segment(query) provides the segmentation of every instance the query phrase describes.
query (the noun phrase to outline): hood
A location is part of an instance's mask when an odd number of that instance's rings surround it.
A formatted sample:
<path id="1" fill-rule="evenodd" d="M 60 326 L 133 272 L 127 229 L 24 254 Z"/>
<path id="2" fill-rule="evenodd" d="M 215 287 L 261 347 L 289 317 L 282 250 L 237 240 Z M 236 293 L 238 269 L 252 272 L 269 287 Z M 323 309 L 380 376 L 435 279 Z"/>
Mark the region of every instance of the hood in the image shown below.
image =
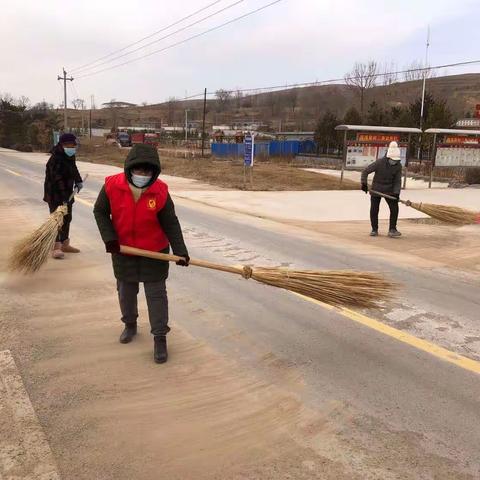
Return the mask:
<path id="1" fill-rule="evenodd" d="M 137 165 L 144 164 L 152 165 L 153 169 L 153 176 L 147 187 L 155 182 L 160 174 L 161 170 L 161 165 L 157 149 L 151 145 L 141 144 L 136 144 L 131 149 L 126 158 L 124 166 L 124 171 L 129 183 L 132 183 L 131 169 Z"/>

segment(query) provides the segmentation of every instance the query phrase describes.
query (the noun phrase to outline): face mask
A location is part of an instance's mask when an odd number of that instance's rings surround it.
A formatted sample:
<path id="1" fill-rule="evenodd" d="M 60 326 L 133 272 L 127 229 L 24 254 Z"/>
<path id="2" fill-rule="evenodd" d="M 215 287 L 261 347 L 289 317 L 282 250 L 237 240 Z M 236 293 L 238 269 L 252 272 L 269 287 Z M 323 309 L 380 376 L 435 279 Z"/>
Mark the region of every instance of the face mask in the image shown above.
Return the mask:
<path id="1" fill-rule="evenodd" d="M 63 147 L 63 149 L 65 153 L 68 157 L 71 157 L 75 155 L 76 153 L 76 148 L 74 147 Z"/>
<path id="2" fill-rule="evenodd" d="M 132 183 L 138 188 L 142 188 L 146 186 L 151 180 L 152 179 L 152 175 L 148 175 L 148 176 L 132 174 Z"/>
<path id="3" fill-rule="evenodd" d="M 398 160 L 393 160 L 389 158 L 388 160 L 391 166 L 392 164 L 392 166 L 398 163 L 400 161 Z"/>

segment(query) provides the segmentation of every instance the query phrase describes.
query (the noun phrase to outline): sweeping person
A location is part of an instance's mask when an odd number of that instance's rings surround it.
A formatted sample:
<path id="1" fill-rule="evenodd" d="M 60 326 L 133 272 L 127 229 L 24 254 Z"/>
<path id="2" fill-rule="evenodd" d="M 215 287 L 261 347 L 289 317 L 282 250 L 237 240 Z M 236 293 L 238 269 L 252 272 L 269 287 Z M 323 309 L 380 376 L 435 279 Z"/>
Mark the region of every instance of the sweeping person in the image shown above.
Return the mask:
<path id="1" fill-rule="evenodd" d="M 53 148 L 52 153 L 46 165 L 44 188 L 44 195 L 43 199 L 48 205 L 50 213 L 54 212 L 60 205 L 67 205 L 68 209 L 68 213 L 64 218 L 63 225 L 58 234 L 52 254 L 53 258 L 58 259 L 64 259 L 64 253 L 79 253 L 80 250 L 71 245 L 69 234 L 74 200 L 70 198 L 73 192 L 79 193 L 83 186 L 83 181 L 76 165 L 75 157 L 77 145 L 77 140 L 74 134 L 69 133 L 65 133 L 60 136 L 58 144 Z"/>
<path id="2" fill-rule="evenodd" d="M 139 290 L 139 283 L 143 283 L 146 296 L 151 332 L 154 337 L 154 360 L 157 364 L 166 362 L 168 357 L 166 336 L 170 329 L 168 325 L 168 301 L 166 287 L 166 282 L 168 275 L 168 262 L 136 256 L 120 254 L 120 245 L 124 245 L 157 252 L 168 253 L 171 245 L 174 254 L 183 257 L 176 265 L 188 266 L 190 260 L 183 236 L 181 227 L 175 212 L 174 204 L 168 192 L 168 186 L 158 178 L 162 168 L 156 148 L 143 144 L 136 144 L 130 151 L 125 161 L 123 173 L 107 177 L 94 206 L 94 215 L 107 252 L 112 255 L 113 270 L 116 278 L 118 295 L 124 328 L 119 340 L 124 344 L 131 342 L 137 332 L 137 297 Z"/>
<path id="3" fill-rule="evenodd" d="M 366 194 L 369 192 L 368 181 L 368 174 L 375 173 L 372 184 L 371 190 L 390 195 L 396 199 L 385 199 L 389 207 L 390 211 L 389 229 L 388 236 L 393 238 L 400 237 L 401 233 L 397 229 L 397 223 L 399 211 L 399 199 L 401 188 L 401 180 L 402 170 L 400 150 L 396 141 L 390 142 L 385 158 L 380 159 L 366 167 L 362 172 L 361 177 L 361 188 Z M 371 231 L 370 236 L 378 236 L 378 218 L 380 203 L 382 197 L 370 192 L 371 198 L 370 218 L 371 222 Z"/>

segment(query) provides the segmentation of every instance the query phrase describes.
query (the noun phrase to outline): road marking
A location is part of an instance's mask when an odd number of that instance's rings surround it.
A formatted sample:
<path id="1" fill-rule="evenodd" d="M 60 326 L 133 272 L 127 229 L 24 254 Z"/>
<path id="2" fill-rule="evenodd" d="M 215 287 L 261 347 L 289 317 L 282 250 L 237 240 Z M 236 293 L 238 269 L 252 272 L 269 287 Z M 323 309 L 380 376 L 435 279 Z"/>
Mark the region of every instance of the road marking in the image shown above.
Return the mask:
<path id="1" fill-rule="evenodd" d="M 9 169 L 5 168 L 6 171 L 16 176 L 23 177 L 23 175 L 19 173 Z"/>
<path id="2" fill-rule="evenodd" d="M 474 360 L 463 356 L 410 334 L 399 330 L 384 323 L 369 317 L 361 313 L 342 307 L 335 307 L 297 293 L 291 292 L 295 295 L 305 300 L 323 307 L 331 311 L 334 311 L 353 321 L 415 348 L 430 354 L 442 360 L 474 373 L 480 374 L 480 362 Z"/>
<path id="3" fill-rule="evenodd" d="M 0 478 L 24 480 L 30 479 L 55 480 L 60 479 L 51 450 L 34 410 L 10 350 L 0 351 Z"/>

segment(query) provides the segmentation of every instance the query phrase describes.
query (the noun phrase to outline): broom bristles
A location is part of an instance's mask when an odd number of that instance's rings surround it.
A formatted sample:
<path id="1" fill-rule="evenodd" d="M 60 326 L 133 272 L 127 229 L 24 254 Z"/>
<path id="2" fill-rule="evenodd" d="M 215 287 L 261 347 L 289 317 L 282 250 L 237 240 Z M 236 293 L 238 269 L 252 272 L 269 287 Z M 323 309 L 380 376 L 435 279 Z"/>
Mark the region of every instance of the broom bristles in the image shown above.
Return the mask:
<path id="1" fill-rule="evenodd" d="M 293 270 L 278 268 L 251 268 L 251 278 L 262 283 L 288 290 L 337 307 L 349 307 L 372 308 L 378 307 L 378 302 L 390 300 L 397 285 L 387 280 L 380 274 L 368 272 L 344 271 L 327 271 Z"/>
<path id="2" fill-rule="evenodd" d="M 410 206 L 423 213 L 442 222 L 457 225 L 468 225 L 478 223 L 480 223 L 480 212 L 476 212 L 458 207 L 425 203 L 416 203 L 410 202 Z"/>
<path id="3" fill-rule="evenodd" d="M 67 213 L 67 207 L 61 206 L 56 209 L 42 225 L 33 232 L 22 239 L 15 244 L 9 259 L 9 270 L 13 272 L 18 272 L 28 274 L 36 273 L 46 262 L 53 249 L 56 238 L 59 230 L 63 225 L 64 217 Z"/>

